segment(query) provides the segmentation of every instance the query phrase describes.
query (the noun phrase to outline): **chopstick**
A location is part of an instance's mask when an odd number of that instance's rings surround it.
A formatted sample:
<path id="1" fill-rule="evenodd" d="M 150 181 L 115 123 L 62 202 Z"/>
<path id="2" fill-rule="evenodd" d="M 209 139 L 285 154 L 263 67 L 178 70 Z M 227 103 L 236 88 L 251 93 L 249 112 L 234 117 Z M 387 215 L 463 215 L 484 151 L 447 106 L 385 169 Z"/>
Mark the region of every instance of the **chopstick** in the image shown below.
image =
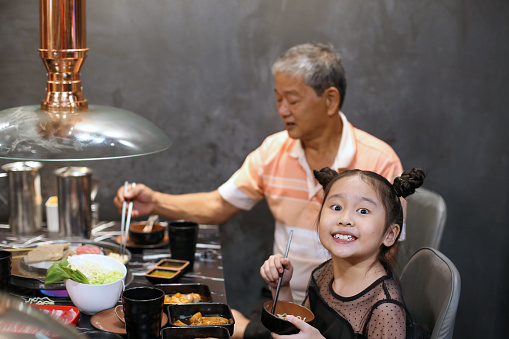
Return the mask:
<path id="1" fill-rule="evenodd" d="M 120 254 L 123 255 L 125 254 L 128 232 L 130 224 L 133 205 L 133 201 L 131 199 L 127 205 L 127 200 L 124 200 L 123 205 L 122 211 L 121 234 L 121 250 Z M 124 184 L 124 194 L 127 193 L 128 185 L 128 184 L 127 180 Z M 132 188 L 136 187 L 136 183 L 134 182 L 131 184 Z M 126 207 L 128 204 L 127 211 L 127 216 L 126 213 Z"/>
<path id="2" fill-rule="evenodd" d="M 124 236 L 126 211 L 127 203 L 124 197 L 124 200 L 122 208 L 121 228 L 121 237 L 120 246 L 121 244 L 120 254 L 123 255 L 125 251 L 125 245 Z M 127 192 L 128 186 L 128 181 L 125 181 L 124 186 L 124 194 L 128 193 Z"/>
<path id="3" fill-rule="evenodd" d="M 274 314 L 276 308 L 276 304 L 277 302 L 280 289 L 282 281 L 283 275 L 283 273 L 280 273 L 278 282 L 276 292 L 273 303 L 273 307 L 272 308 L 271 313 Z M 287 245 L 285 253 L 284 258 L 287 258 L 290 246 L 293 233 L 293 230 L 291 230 L 289 234 L 289 239 L 288 237 Z"/>

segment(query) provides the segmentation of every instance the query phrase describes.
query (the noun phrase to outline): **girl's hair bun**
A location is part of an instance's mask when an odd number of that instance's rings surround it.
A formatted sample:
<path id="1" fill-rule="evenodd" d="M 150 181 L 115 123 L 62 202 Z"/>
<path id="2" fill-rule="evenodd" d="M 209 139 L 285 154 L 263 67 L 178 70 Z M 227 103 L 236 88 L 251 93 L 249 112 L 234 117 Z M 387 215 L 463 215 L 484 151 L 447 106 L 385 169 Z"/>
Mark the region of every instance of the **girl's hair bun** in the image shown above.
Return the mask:
<path id="1" fill-rule="evenodd" d="M 313 170 L 314 175 L 315 177 L 325 190 L 327 186 L 336 175 L 339 173 L 335 171 L 328 167 L 324 167 L 326 168 L 322 168 L 319 172 L 318 170 Z"/>
<path id="2" fill-rule="evenodd" d="M 412 170 L 403 172 L 400 177 L 395 177 L 393 186 L 398 196 L 405 198 L 410 195 L 413 194 L 418 187 L 422 186 L 425 176 L 425 174 L 423 170 L 419 168 L 413 168 Z"/>

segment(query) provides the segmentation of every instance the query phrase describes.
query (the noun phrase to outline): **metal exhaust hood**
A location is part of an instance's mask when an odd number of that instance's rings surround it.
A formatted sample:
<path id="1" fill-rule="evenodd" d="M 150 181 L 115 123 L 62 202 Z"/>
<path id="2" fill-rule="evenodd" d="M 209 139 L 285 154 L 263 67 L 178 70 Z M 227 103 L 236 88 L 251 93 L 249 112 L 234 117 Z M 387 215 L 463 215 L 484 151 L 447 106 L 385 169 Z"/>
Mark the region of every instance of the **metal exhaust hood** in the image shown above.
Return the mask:
<path id="1" fill-rule="evenodd" d="M 47 69 L 47 82 L 46 95 L 40 105 L 23 106 L 6 109 L 0 112 L 0 158 L 16 160 L 59 161 L 75 161 L 123 158 L 151 154 L 168 149 L 171 143 L 168 137 L 153 123 L 127 110 L 105 106 L 89 105 L 82 92 L 80 69 L 86 57 L 86 0 L 40 0 L 40 56 Z"/>

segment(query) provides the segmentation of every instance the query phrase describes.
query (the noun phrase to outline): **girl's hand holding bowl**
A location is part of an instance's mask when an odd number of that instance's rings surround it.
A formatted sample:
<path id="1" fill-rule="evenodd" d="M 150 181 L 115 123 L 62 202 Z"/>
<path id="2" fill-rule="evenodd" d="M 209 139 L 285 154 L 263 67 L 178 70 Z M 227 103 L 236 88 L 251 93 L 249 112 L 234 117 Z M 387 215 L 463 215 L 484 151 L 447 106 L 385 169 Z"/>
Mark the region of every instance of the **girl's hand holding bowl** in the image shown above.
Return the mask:
<path id="1" fill-rule="evenodd" d="M 274 333 L 272 336 L 275 339 L 293 338 L 296 339 L 321 339 L 325 337 L 315 328 L 309 324 L 295 316 L 291 315 L 287 315 L 286 319 L 301 331 L 299 333 L 292 335 L 279 335 Z"/>

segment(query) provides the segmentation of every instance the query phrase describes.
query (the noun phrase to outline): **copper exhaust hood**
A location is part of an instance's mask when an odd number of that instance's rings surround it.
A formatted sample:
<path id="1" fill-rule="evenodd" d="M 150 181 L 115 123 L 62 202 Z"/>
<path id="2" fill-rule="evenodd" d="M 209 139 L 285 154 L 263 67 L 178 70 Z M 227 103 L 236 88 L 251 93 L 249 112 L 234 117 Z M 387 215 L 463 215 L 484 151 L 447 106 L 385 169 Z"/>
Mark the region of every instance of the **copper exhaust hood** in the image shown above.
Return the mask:
<path id="1" fill-rule="evenodd" d="M 47 69 L 47 82 L 46 95 L 40 105 L 15 107 L 0 111 L 0 158 L 18 160 L 61 161 L 95 160 L 131 157 L 160 152 L 170 147 L 170 140 L 158 127 L 149 121 L 127 110 L 105 106 L 89 105 L 82 92 L 80 69 L 86 57 L 86 0 L 40 0 L 40 56 Z"/>

